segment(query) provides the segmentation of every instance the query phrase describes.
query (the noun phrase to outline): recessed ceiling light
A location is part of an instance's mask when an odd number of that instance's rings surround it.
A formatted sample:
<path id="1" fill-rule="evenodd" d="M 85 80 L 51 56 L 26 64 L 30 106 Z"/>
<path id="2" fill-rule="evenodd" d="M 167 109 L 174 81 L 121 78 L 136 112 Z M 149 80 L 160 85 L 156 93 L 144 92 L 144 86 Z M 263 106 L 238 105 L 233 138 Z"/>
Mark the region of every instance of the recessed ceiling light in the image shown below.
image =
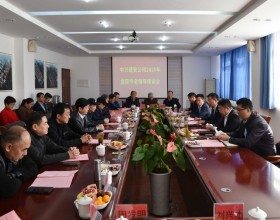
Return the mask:
<path id="1" fill-rule="evenodd" d="M 172 23 L 170 20 L 166 20 L 165 22 L 164 20 L 164 26 L 169 27 L 173 24 Z"/>
<path id="2" fill-rule="evenodd" d="M 121 49 L 125 48 L 121 45 L 119 47 L 119 49 L 123 50 Z"/>
<path id="3" fill-rule="evenodd" d="M 271 22 L 273 20 L 269 19 L 265 19 L 266 22 Z"/>
<path id="4" fill-rule="evenodd" d="M 161 50 L 165 49 L 164 48 L 164 46 L 160 45 L 158 48 Z"/>
<path id="5" fill-rule="evenodd" d="M 7 18 L 4 20 L 7 22 L 15 22 L 17 20 L 13 19 Z"/>
<path id="6" fill-rule="evenodd" d="M 163 42 L 167 40 L 169 38 L 166 36 L 162 36 L 161 39 Z"/>
<path id="7" fill-rule="evenodd" d="M 104 28 L 108 28 L 109 26 L 108 22 L 104 21 L 100 21 L 100 23 Z"/>
<path id="8" fill-rule="evenodd" d="M 114 37 L 116 38 L 111 38 L 111 40 L 113 40 L 115 42 L 119 41 L 121 39 Z"/>
<path id="9" fill-rule="evenodd" d="M 258 22 L 262 20 L 258 18 L 254 18 L 256 19 L 254 19 L 252 20 Z"/>
<path id="10" fill-rule="evenodd" d="M 227 35 L 223 37 L 227 38 L 231 38 L 230 37 L 229 35 Z"/>
<path id="11" fill-rule="evenodd" d="M 86 3 L 87 1 L 87 3 L 91 1 L 92 0 L 84 0 Z"/>

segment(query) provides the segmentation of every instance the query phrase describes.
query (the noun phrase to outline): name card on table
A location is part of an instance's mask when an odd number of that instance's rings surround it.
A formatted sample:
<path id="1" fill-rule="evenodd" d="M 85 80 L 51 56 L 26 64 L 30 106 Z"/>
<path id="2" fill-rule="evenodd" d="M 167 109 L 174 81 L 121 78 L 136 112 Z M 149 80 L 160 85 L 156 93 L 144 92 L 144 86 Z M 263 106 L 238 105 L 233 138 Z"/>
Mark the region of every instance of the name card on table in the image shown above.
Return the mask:
<path id="1" fill-rule="evenodd" d="M 243 216 L 244 210 L 244 203 L 215 203 L 214 206 L 214 220 L 244 220 L 244 214 Z"/>
<path id="2" fill-rule="evenodd" d="M 116 218 L 120 218 L 122 216 L 126 218 L 133 218 L 144 217 L 148 217 L 148 208 L 147 204 L 119 204 L 117 205 L 116 206 Z"/>

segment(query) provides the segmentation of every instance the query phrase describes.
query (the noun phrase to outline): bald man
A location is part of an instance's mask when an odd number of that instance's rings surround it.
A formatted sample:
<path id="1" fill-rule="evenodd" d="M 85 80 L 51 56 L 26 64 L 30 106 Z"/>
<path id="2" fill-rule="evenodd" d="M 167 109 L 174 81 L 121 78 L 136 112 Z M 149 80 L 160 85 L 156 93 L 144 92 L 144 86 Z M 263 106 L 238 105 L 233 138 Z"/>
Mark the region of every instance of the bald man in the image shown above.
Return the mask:
<path id="1" fill-rule="evenodd" d="M 13 195 L 18 191 L 23 181 L 29 178 L 36 176 L 38 171 L 37 166 L 31 158 L 27 156 L 27 150 L 30 146 L 31 142 L 31 138 L 30 135 L 26 129 L 20 126 L 13 126 L 6 131 L 1 137 L 0 160 L 0 199 L 4 199 Z"/>

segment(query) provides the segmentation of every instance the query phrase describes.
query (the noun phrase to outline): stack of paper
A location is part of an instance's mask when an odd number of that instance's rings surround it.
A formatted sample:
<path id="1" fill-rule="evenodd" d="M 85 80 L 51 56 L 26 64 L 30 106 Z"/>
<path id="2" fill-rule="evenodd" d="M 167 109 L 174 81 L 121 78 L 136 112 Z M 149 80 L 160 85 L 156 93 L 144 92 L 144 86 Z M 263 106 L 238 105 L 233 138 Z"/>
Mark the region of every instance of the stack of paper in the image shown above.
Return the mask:
<path id="1" fill-rule="evenodd" d="M 71 184 L 73 178 L 75 174 L 78 170 L 75 170 L 71 171 L 46 171 L 38 175 L 34 182 L 33 182 L 31 186 L 40 187 L 45 187 L 64 188 L 69 188 Z"/>
<path id="2" fill-rule="evenodd" d="M 66 162 L 70 161 L 68 162 L 73 161 L 84 161 L 89 160 L 88 154 L 80 154 L 77 158 L 73 159 L 64 160 L 63 162 L 68 161 Z"/>
<path id="3" fill-rule="evenodd" d="M 0 217 L 0 220 L 21 220 L 14 210 L 12 211 L 11 211 L 8 213 Z"/>
<path id="4" fill-rule="evenodd" d="M 116 133 L 120 131 L 118 130 L 105 130 L 102 132 L 107 133 L 114 133 L 115 132 Z"/>
<path id="5" fill-rule="evenodd" d="M 233 148 L 238 147 L 238 145 L 230 143 L 227 141 L 222 141 L 225 146 L 229 148 Z"/>
<path id="6" fill-rule="evenodd" d="M 98 144 L 98 139 L 92 139 L 87 143 L 90 144 Z M 109 139 L 104 139 L 103 142 L 103 144 L 109 143 L 112 141 Z"/>

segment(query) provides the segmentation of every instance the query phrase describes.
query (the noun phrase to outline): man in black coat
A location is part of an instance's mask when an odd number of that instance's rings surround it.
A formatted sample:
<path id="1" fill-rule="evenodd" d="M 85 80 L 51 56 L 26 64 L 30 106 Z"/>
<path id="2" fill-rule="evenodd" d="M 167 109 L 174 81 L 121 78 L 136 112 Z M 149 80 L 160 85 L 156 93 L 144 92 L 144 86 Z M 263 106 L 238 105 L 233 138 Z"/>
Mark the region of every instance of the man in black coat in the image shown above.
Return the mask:
<path id="1" fill-rule="evenodd" d="M 174 105 L 176 105 L 178 113 L 179 111 L 181 107 L 181 106 L 178 99 L 177 98 L 173 98 L 173 91 L 168 91 L 167 95 L 167 99 L 165 99 L 163 103 L 165 106 L 172 107 L 173 112 L 174 110 Z"/>
<path id="2" fill-rule="evenodd" d="M 74 159 L 78 157 L 80 153 L 78 149 L 75 147 L 66 148 L 55 143 L 47 136 L 49 125 L 48 125 L 46 116 L 40 112 L 33 112 L 27 122 L 27 127 L 30 133 L 32 139 L 30 148 L 28 150 L 28 155 L 36 162 L 39 167 L 46 164 L 50 164 L 69 159 Z"/>
<path id="3" fill-rule="evenodd" d="M 0 199 L 4 199 L 13 195 L 18 191 L 21 186 L 23 181 L 27 179 L 31 178 L 37 175 L 38 169 L 35 163 L 27 154 L 27 149 L 30 147 L 31 139 L 30 135 L 26 129 L 20 126 L 15 125 L 7 130 L 1 137 L 0 160 Z"/>
<path id="4" fill-rule="evenodd" d="M 242 120 L 240 127 L 238 130 L 228 135 L 224 133 L 218 135 L 218 138 L 225 141 L 229 141 L 229 143 L 236 144 L 240 146 L 240 147 L 244 147 L 248 148 L 253 151 L 260 156 L 265 157 L 272 155 L 276 155 L 276 149 L 274 144 L 274 140 L 273 133 L 270 127 L 264 119 L 259 115 L 253 114 L 253 106 L 251 100 L 246 98 L 241 98 L 236 102 L 237 104 L 236 110 L 237 110 L 239 116 Z"/>
<path id="5" fill-rule="evenodd" d="M 218 106 L 219 97 L 218 96 L 216 93 L 209 93 L 207 96 L 207 102 L 210 108 L 210 111 L 211 113 L 209 117 L 205 119 L 205 123 L 209 123 L 215 125 L 213 126 L 217 126 L 217 124 L 219 124 L 222 119 L 222 117 L 219 111 Z"/>
<path id="6" fill-rule="evenodd" d="M 33 110 L 37 112 L 41 112 L 45 114 L 48 112 L 48 108 L 46 104 L 45 103 L 44 93 L 40 92 L 36 95 L 37 100 L 33 107 Z"/>
<path id="7" fill-rule="evenodd" d="M 140 106 L 140 102 L 138 98 L 137 97 L 137 92 L 135 91 L 131 91 L 131 95 L 126 99 L 125 103 L 125 107 L 130 108 L 131 108 L 132 105 L 134 105 L 138 107 Z"/>
<path id="8" fill-rule="evenodd" d="M 52 112 L 52 116 L 48 123 L 49 123 L 48 135 L 56 144 L 69 148 L 69 147 L 73 147 L 79 145 L 83 143 L 87 143 L 91 138 L 91 135 L 87 134 L 82 135 L 77 133 L 73 131 L 69 128 L 68 124 L 70 117 L 70 108 L 67 104 L 63 103 L 57 103 L 53 108 Z"/>

